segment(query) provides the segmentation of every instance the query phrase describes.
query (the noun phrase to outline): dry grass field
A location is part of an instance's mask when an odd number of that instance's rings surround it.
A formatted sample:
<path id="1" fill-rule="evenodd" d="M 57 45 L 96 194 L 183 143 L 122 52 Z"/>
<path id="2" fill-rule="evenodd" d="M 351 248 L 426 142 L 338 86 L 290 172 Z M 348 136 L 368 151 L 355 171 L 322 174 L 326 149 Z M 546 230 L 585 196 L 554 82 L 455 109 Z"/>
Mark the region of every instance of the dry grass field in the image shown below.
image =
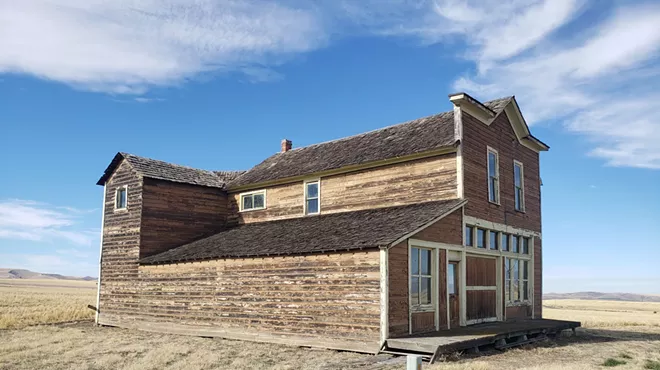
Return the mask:
<path id="1" fill-rule="evenodd" d="M 0 329 L 15 328 L 21 328 L 29 325 L 91 319 L 94 312 L 86 307 L 89 304 L 95 305 L 96 287 L 96 282 L 63 280 L 1 279 L 0 284 Z"/>
<path id="2" fill-rule="evenodd" d="M 95 283 L 59 281 L 14 281 L 0 280 L 0 322 L 4 330 L 0 330 L 0 369 L 292 369 L 405 369 L 404 359 L 382 355 L 378 356 L 269 344 L 147 333 L 115 328 L 96 327 L 91 323 L 92 311 L 86 308 L 87 304 L 93 304 L 95 297 Z M 576 336 L 565 335 L 557 340 L 502 352 L 494 351 L 477 357 L 457 354 L 443 363 L 431 365 L 425 364 L 423 369 L 603 369 L 607 368 L 660 370 L 660 303 L 646 303 L 570 300 L 545 301 L 544 316 L 559 319 L 582 320 L 586 327 L 579 330 Z M 90 321 L 68 324 L 34 325 L 40 323 L 81 320 L 90 318 Z"/>

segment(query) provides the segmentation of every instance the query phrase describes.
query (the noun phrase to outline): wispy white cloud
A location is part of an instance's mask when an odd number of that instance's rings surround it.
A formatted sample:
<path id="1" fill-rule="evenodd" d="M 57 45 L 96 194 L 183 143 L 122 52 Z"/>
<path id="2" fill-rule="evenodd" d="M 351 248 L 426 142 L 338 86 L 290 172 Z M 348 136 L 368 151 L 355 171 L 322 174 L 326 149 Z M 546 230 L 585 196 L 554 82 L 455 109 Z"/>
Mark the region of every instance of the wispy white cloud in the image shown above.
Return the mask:
<path id="1" fill-rule="evenodd" d="M 0 238 L 5 239 L 24 240 L 50 242 L 62 241 L 84 246 L 90 246 L 98 237 L 98 231 L 80 228 L 80 216 L 87 212 L 73 208 L 59 207 L 54 207 L 47 204 L 32 201 L 20 200 L 1 200 L 0 205 Z"/>
<path id="2" fill-rule="evenodd" d="M 4 1 L 0 3 L 0 72 L 23 73 L 69 84 L 82 89 L 123 94 L 141 94 L 152 86 L 172 85 L 210 71 L 238 71 L 255 63 L 267 61 L 275 64 L 292 54 L 311 50 L 324 43 L 325 34 L 313 10 L 264 0 L 35 0 L 31 1 Z"/>
<path id="3" fill-rule="evenodd" d="M 515 27 L 516 21 L 502 25 L 481 24 L 482 31 L 493 36 L 493 42 L 517 47 L 501 46 L 502 53 L 493 52 L 492 45 L 469 33 L 464 35 L 468 43 L 479 47 L 473 56 L 478 67 L 476 73 L 460 77 L 454 84 L 455 88 L 488 97 L 517 94 L 529 123 L 559 119 L 569 131 L 582 135 L 594 145 L 589 154 L 602 158 L 610 165 L 660 169 L 660 122 L 655 118 L 659 112 L 657 92 L 648 90 L 648 83 L 660 84 L 660 70 L 652 66 L 657 63 L 660 46 L 660 6 L 630 4 L 626 7 L 612 10 L 609 18 L 568 38 L 552 37 L 556 32 L 583 9 L 580 3 L 568 1 L 561 7 L 554 2 L 552 6 L 562 8 L 549 11 L 547 2 L 541 2 L 515 13 L 523 19 L 545 17 L 537 22 L 523 21 L 528 27 Z M 515 44 L 521 38 L 528 41 Z"/>

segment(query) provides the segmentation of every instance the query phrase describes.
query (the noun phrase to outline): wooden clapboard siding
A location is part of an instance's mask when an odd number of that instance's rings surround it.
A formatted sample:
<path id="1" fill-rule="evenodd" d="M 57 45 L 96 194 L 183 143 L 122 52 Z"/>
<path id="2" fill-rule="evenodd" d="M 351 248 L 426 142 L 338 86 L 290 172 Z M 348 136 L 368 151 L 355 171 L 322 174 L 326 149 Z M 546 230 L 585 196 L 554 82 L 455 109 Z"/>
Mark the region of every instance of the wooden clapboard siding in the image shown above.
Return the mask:
<path id="1" fill-rule="evenodd" d="M 466 320 L 475 320 L 496 317 L 496 290 L 466 290 Z"/>
<path id="2" fill-rule="evenodd" d="M 391 338 L 404 336 L 409 334 L 409 281 L 408 238 L 400 243 L 390 248 L 388 254 L 388 266 L 389 302 L 388 306 L 389 332 Z M 462 210 L 458 209 L 419 232 L 410 237 L 410 239 L 422 240 L 450 244 L 462 245 Z M 437 326 L 441 329 L 447 329 L 447 304 L 446 271 L 447 255 L 446 250 L 440 250 L 439 265 L 435 272 L 438 276 L 439 322 Z"/>
<path id="3" fill-rule="evenodd" d="M 496 271 L 497 265 L 497 260 L 493 258 L 484 258 L 472 256 L 466 256 L 466 286 L 497 286 L 497 275 Z"/>
<path id="4" fill-rule="evenodd" d="M 415 239 L 438 242 L 460 246 L 462 245 L 462 213 L 460 209 L 446 216 L 438 222 L 435 223 L 424 229 L 411 238 Z"/>
<path id="5" fill-rule="evenodd" d="M 231 213 L 229 221 L 232 223 L 246 223 L 276 220 L 303 216 L 303 203 L 304 199 L 303 190 L 303 182 L 297 182 L 286 184 L 273 186 L 266 188 L 267 193 L 266 200 L 266 209 L 240 212 L 240 193 L 229 194 L 229 204 Z"/>
<path id="6" fill-rule="evenodd" d="M 389 320 L 389 331 L 390 337 L 397 337 L 404 336 L 409 334 L 409 280 L 408 244 L 407 240 L 390 248 L 388 255 L 388 269 L 389 275 L 388 280 L 389 290 L 389 302 L 388 306 L 389 310 L 388 316 Z"/>
<path id="7" fill-rule="evenodd" d="M 139 267 L 139 275 L 134 282 L 125 282 L 127 288 L 135 285 L 137 292 L 131 305 L 116 304 L 102 312 L 101 322 L 107 321 L 122 326 L 141 322 L 159 325 L 166 332 L 169 325 L 181 326 L 190 333 L 211 333 L 215 336 L 244 339 L 231 333 L 239 332 L 258 337 L 278 337 L 280 342 L 296 343 L 299 336 L 314 338 L 321 346 L 336 348 L 343 343 L 354 343 L 348 349 L 371 352 L 378 351 L 380 322 L 380 283 L 379 250 L 334 254 L 223 260 Z M 125 294 L 119 290 L 105 296 L 108 301 L 124 302 Z M 196 330 L 205 327 L 209 330 Z"/>
<path id="8" fill-rule="evenodd" d="M 143 182 L 142 211 L 142 221 L 140 247 L 140 258 L 153 255 L 218 232 L 225 227 L 228 210 L 226 193 L 220 189 L 145 178 Z"/>
<path id="9" fill-rule="evenodd" d="M 506 320 L 509 321 L 521 319 L 529 319 L 531 316 L 531 306 L 527 305 L 522 305 L 518 306 L 513 306 L 507 307 L 505 312 L 506 316 Z"/>
<path id="10" fill-rule="evenodd" d="M 410 204 L 429 201 L 455 198 L 457 193 L 455 153 L 412 161 L 367 170 L 322 178 L 321 189 L 321 213 L 328 213 L 352 211 L 356 210 Z"/>
<path id="11" fill-rule="evenodd" d="M 422 202 L 455 198 L 457 194 L 456 167 L 456 158 L 454 153 L 438 156 L 321 178 L 321 194 L 320 203 L 321 213 L 326 214 L 411 204 Z M 266 209 L 246 212 L 239 212 L 240 193 L 230 194 L 230 209 L 232 213 L 231 220 L 240 223 L 260 222 L 304 216 L 304 186 L 302 181 L 292 183 L 267 187 Z"/>
<path id="12" fill-rule="evenodd" d="M 467 113 L 462 112 L 463 132 L 464 194 L 468 201 L 465 207 L 466 215 L 519 228 L 541 232 L 539 154 L 519 143 L 504 111 L 489 127 Z M 500 205 L 491 204 L 488 200 L 487 169 L 487 145 L 498 151 L 499 161 L 500 191 Z M 514 188 L 513 165 L 514 160 L 522 162 L 524 167 L 525 207 L 525 212 L 516 211 L 514 204 Z"/>
<path id="13" fill-rule="evenodd" d="M 464 194 L 468 201 L 465 207 L 465 215 L 470 216 L 518 228 L 541 232 L 541 191 L 539 154 L 518 142 L 505 112 L 504 111 L 489 127 L 467 113 L 462 112 L 463 134 L 462 148 L 463 152 Z M 487 145 L 498 151 L 500 182 L 500 206 L 488 202 L 487 168 Z M 534 315 L 538 318 L 542 318 L 542 251 L 540 238 L 534 238 Z M 525 213 L 516 211 L 514 204 L 514 187 L 513 164 L 514 159 L 523 163 L 524 173 Z"/>
<path id="14" fill-rule="evenodd" d="M 535 238 L 534 245 L 534 259 L 533 263 L 534 267 L 533 280 L 534 278 L 533 284 L 534 292 L 533 290 L 534 304 L 534 318 L 542 318 L 542 281 L 543 283 L 542 274 L 542 240 L 538 238 Z"/>
<path id="15" fill-rule="evenodd" d="M 138 277 L 139 242 L 141 227 L 142 197 L 142 180 L 126 161 L 122 161 L 105 185 L 104 223 L 102 239 L 101 276 L 99 309 L 101 312 L 115 308 L 130 307 L 137 307 L 139 297 L 135 285 L 127 282 L 135 281 Z M 123 186 L 127 186 L 127 210 L 114 210 L 116 189 Z M 110 299 L 111 295 L 116 298 Z"/>
<path id="16" fill-rule="evenodd" d="M 412 327 L 412 333 L 420 333 L 432 331 L 435 331 L 435 323 L 434 319 L 435 315 L 435 312 L 417 312 L 412 314 L 410 319 Z"/>
<path id="17" fill-rule="evenodd" d="M 438 307 L 439 314 L 438 316 L 439 320 L 438 324 L 438 328 L 442 330 L 447 328 L 447 311 L 448 307 L 447 296 L 447 250 L 440 250 L 438 271 L 438 298 L 439 296 Z"/>

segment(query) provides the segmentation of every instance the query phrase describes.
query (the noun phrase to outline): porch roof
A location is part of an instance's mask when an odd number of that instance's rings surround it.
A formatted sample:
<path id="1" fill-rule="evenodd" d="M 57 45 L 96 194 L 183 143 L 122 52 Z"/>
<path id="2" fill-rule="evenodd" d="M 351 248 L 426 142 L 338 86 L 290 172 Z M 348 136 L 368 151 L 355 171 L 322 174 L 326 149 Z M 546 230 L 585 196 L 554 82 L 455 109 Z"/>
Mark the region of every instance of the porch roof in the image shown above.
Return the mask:
<path id="1" fill-rule="evenodd" d="M 417 204 L 314 216 L 309 216 L 283 220 L 254 223 L 233 227 L 216 234 L 140 260 L 141 264 L 161 264 L 215 259 L 332 252 L 380 247 L 387 246 L 402 237 L 440 219 L 463 205 L 466 201 L 462 199 L 452 199 Z"/>

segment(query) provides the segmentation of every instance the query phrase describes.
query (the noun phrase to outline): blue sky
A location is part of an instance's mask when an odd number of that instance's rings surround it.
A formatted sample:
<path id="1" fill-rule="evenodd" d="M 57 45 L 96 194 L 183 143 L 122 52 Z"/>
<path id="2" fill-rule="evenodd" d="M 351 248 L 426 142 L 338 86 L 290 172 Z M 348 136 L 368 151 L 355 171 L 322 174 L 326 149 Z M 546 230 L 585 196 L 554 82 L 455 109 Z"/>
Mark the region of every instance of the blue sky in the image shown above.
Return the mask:
<path id="1" fill-rule="evenodd" d="M 296 147 L 328 140 L 451 109 L 447 94 L 464 90 L 482 100 L 515 94 L 534 134 L 552 147 L 542 155 L 545 291 L 597 290 L 660 293 L 660 120 L 660 64 L 660 6 L 655 2 L 552 0 L 470 1 L 303 1 L 124 0 L 37 0 L 0 3 L 0 162 L 0 266 L 67 274 L 97 276 L 102 188 L 94 184 L 117 150 L 205 169 L 247 169 L 278 150 L 281 138 L 290 138 Z"/>

